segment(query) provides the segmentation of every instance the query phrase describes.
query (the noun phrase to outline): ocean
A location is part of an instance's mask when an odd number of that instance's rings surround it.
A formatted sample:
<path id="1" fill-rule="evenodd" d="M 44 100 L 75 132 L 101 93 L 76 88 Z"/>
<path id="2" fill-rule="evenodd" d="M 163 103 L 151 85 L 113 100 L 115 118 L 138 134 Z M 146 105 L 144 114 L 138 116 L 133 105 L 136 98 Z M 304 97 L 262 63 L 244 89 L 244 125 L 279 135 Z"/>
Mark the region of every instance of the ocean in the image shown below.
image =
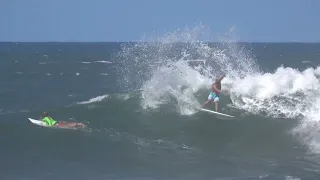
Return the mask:
<path id="1" fill-rule="evenodd" d="M 169 34 L 153 42 L 130 42 L 90 43 L 70 42 L 26 43 L 6 42 L 0 43 L 0 179 L 9 180 L 175 180 L 320 180 L 320 43 L 249 43 L 226 41 L 213 43 L 186 38 L 184 42 L 180 42 L 185 35 Z M 222 120 L 212 114 L 196 110 L 208 97 L 212 80 L 223 74 L 227 75 L 222 81 L 223 93 L 220 97 L 219 111 L 236 117 L 230 120 Z M 44 111 L 58 121 L 74 121 L 86 124 L 87 128 L 79 130 L 53 129 L 37 126 L 31 123 L 28 118 L 39 119 Z M 205 108 L 213 110 L 215 105 L 211 104 Z"/>

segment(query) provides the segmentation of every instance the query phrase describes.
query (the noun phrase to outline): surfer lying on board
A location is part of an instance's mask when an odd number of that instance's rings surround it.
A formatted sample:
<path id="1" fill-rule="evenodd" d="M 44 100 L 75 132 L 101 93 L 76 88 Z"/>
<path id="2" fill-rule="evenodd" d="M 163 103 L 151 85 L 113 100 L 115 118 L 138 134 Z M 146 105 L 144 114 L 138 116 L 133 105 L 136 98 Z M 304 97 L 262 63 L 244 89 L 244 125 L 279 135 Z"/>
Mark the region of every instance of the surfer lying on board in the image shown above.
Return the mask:
<path id="1" fill-rule="evenodd" d="M 43 118 L 42 120 L 49 126 L 67 127 L 72 127 L 70 128 L 75 127 L 85 127 L 85 125 L 81 123 L 69 122 L 59 121 L 59 122 L 50 117 L 47 112 L 44 112 L 43 114 Z"/>
<path id="2" fill-rule="evenodd" d="M 210 93 L 208 97 L 208 99 L 202 106 L 202 108 L 206 106 L 208 104 L 212 102 L 215 102 L 215 108 L 216 112 L 218 112 L 218 108 L 219 96 L 222 91 L 221 90 L 221 83 L 222 79 L 226 76 L 224 74 L 222 77 L 218 78 L 216 78 L 215 83 L 212 84 L 211 92 Z"/>

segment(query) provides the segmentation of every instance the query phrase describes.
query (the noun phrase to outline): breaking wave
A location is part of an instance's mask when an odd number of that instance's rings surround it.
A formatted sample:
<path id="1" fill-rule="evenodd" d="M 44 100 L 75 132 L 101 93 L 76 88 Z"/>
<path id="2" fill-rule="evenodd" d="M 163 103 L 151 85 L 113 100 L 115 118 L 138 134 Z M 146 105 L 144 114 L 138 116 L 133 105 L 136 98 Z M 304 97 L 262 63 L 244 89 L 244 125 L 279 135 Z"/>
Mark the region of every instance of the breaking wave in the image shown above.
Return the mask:
<path id="1" fill-rule="evenodd" d="M 300 124 L 292 132 L 302 138 L 304 143 L 308 144 L 312 148 L 320 149 L 320 135 L 318 132 L 320 128 L 318 125 L 320 108 L 320 95 L 319 91 L 320 85 L 319 79 L 320 73 L 320 68 L 309 68 L 302 71 L 288 67 L 279 67 L 273 72 L 264 72 L 260 70 L 259 66 L 255 60 L 254 54 L 250 51 L 249 47 L 242 46 L 232 39 L 234 28 L 223 37 L 219 37 L 219 43 L 210 43 L 198 40 L 207 32 L 204 26 L 200 25 L 192 29 L 187 28 L 166 34 L 162 37 L 152 38 L 150 42 L 143 41 L 131 44 L 124 44 L 122 50 L 118 55 L 119 60 L 122 65 L 118 70 L 122 76 L 119 82 L 124 89 L 131 90 L 138 87 L 141 92 L 141 108 L 148 110 L 154 110 L 160 108 L 162 105 L 173 104 L 176 112 L 183 115 L 191 115 L 198 111 L 196 109 L 201 105 L 206 98 L 210 90 L 211 84 L 214 78 L 226 73 L 226 77 L 222 82 L 222 88 L 225 98 L 230 99 L 232 106 L 239 110 L 243 110 L 253 114 L 266 116 L 274 118 L 300 119 Z"/>

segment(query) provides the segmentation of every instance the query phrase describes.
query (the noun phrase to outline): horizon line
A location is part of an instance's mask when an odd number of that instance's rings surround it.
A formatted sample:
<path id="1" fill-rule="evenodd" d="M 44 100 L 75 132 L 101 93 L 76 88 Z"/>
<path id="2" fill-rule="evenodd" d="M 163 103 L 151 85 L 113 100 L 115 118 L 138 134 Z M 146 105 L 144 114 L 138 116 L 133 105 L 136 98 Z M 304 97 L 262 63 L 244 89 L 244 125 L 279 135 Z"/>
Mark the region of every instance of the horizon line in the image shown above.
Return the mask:
<path id="1" fill-rule="evenodd" d="M 131 40 L 133 41 L 0 41 L 0 43 L 149 43 L 162 42 L 160 41 L 135 41 Z M 183 43 L 194 42 L 213 43 L 320 43 L 320 40 L 319 42 L 315 41 L 242 41 L 228 42 L 210 41 L 178 41 L 176 42 L 171 42 L 174 43 Z"/>

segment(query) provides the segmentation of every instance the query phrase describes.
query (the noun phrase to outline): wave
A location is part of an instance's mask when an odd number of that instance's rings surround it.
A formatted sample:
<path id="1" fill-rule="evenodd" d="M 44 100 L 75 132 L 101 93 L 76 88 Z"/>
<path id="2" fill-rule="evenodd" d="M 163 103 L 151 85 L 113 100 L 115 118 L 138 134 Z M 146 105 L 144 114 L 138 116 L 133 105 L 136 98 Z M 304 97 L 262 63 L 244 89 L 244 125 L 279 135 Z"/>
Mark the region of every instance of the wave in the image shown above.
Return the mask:
<path id="1" fill-rule="evenodd" d="M 234 108 L 256 115 L 265 116 L 271 118 L 299 119 L 300 123 L 292 132 L 311 148 L 320 149 L 320 127 L 315 125 L 319 120 L 320 84 L 319 80 L 320 68 L 309 68 L 302 71 L 288 67 L 279 67 L 273 72 L 263 72 L 257 63 L 253 54 L 248 47 L 242 46 L 233 39 L 233 29 L 223 37 L 219 37 L 220 43 L 214 44 L 197 40 L 206 32 L 201 24 L 193 29 L 186 29 L 166 34 L 149 42 L 142 41 L 135 44 L 124 44 L 121 51 L 118 55 L 121 66 L 117 69 L 121 76 L 118 83 L 125 89 L 131 91 L 137 86 L 141 93 L 141 108 L 147 110 L 156 110 L 165 105 L 170 105 L 178 113 L 182 115 L 192 115 L 197 112 L 196 108 L 206 100 L 213 80 L 222 74 L 226 74 L 226 78 L 222 82 L 223 98 L 229 99 Z"/>
<path id="2" fill-rule="evenodd" d="M 274 73 L 257 73 L 253 76 L 248 76 L 244 78 L 239 78 L 231 79 L 226 82 L 233 103 L 239 108 L 257 114 L 264 112 L 273 117 L 295 118 L 301 115 L 305 117 L 309 115 L 308 109 L 314 107 L 312 103 L 320 94 L 318 94 L 320 86 L 320 66 L 317 69 L 309 68 L 301 72 L 297 70 L 290 68 L 278 67 Z"/>
<path id="3" fill-rule="evenodd" d="M 320 126 L 318 125 L 320 120 L 320 67 L 315 68 L 308 68 L 301 72 L 291 68 L 278 67 L 274 73 L 257 73 L 253 76 L 248 76 L 242 79 L 240 78 L 231 79 L 225 82 L 227 85 L 233 105 L 239 109 L 242 109 L 250 113 L 262 115 L 274 118 L 299 119 L 300 123 L 291 131 L 295 135 L 314 152 L 320 153 Z"/>
<path id="4" fill-rule="evenodd" d="M 156 109 L 161 105 L 169 103 L 173 100 L 176 101 L 176 108 L 180 114 L 186 115 L 190 115 L 196 112 L 195 108 L 200 107 L 200 102 L 197 101 L 195 95 L 201 90 L 206 90 L 208 93 L 214 78 L 219 75 L 226 74 L 227 78 L 240 77 L 244 77 L 259 71 L 258 66 L 254 60 L 244 48 L 230 41 L 226 41 L 217 47 L 206 42 L 202 42 L 197 40 L 202 33 L 204 26 L 200 26 L 193 29 L 187 29 L 167 34 L 153 42 L 139 42 L 133 46 L 131 44 L 125 45 L 119 54 L 122 65 L 119 73 L 124 75 L 120 81 L 124 87 L 129 89 L 134 86 L 133 83 L 141 84 L 142 98 L 141 106 L 145 109 Z"/>

